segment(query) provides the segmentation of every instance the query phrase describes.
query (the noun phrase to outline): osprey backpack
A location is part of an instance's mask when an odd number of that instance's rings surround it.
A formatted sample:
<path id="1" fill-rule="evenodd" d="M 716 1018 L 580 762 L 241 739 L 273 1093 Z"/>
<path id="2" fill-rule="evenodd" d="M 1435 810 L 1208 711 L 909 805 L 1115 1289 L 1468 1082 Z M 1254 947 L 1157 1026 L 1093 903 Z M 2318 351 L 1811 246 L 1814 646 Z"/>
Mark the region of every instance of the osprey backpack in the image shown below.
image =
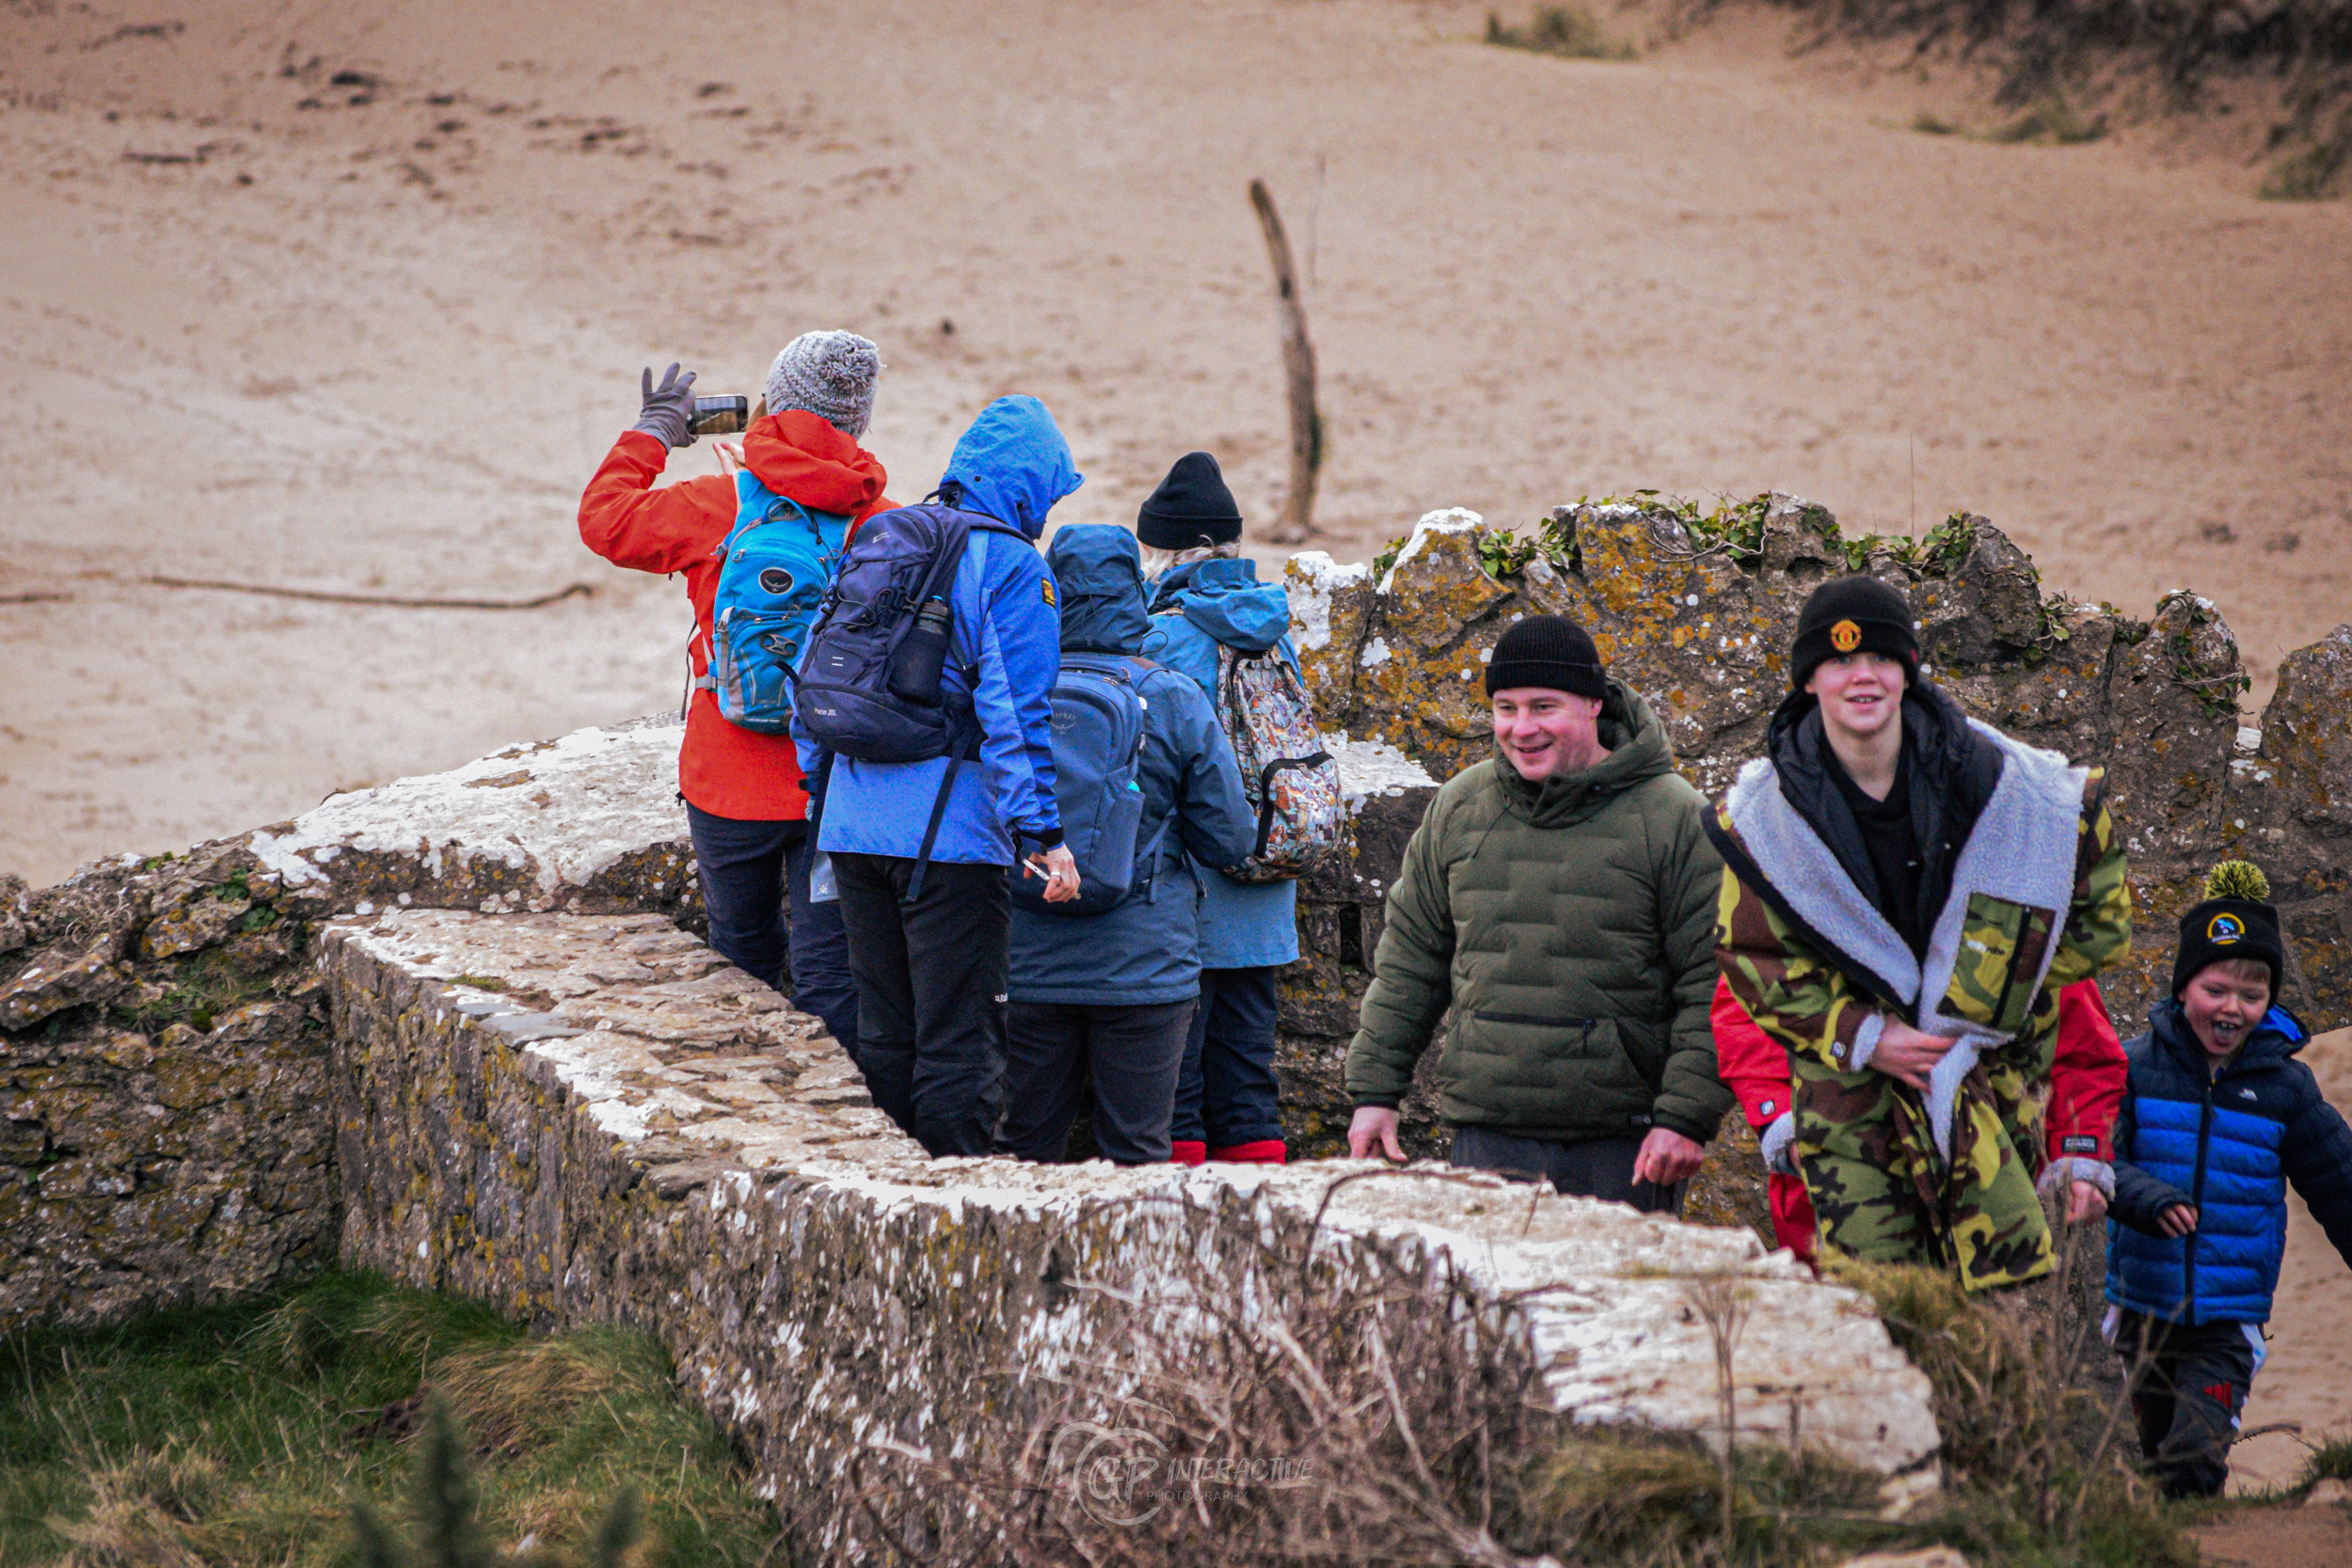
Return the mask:
<path id="1" fill-rule="evenodd" d="M 1043 885 L 1032 878 L 1016 877 L 1011 883 L 1014 901 L 1036 912 L 1067 916 L 1098 914 L 1119 906 L 1141 884 L 1150 884 L 1159 847 L 1175 816 L 1174 810 L 1139 851 L 1137 842 L 1144 800 L 1138 777 L 1145 746 L 1147 702 L 1139 689 L 1141 682 L 1160 667 L 1146 659 L 1111 654 L 1065 653 L 1051 698 L 1057 804 L 1067 845 L 1082 872 L 1078 897 L 1057 904 L 1043 899 Z"/>
<path id="2" fill-rule="evenodd" d="M 1254 654 L 1220 643 L 1216 700 L 1219 721 L 1232 748 L 1249 803 L 1258 811 L 1258 828 L 1253 851 L 1240 865 L 1223 868 L 1225 875 L 1248 884 L 1297 879 L 1311 872 L 1340 847 L 1345 826 L 1338 767 L 1326 749 L 1311 704 L 1298 674 L 1274 647 Z"/>
<path id="3" fill-rule="evenodd" d="M 748 469 L 737 473 L 738 520 L 715 551 L 722 561 L 713 604 L 708 661 L 695 687 L 713 691 L 723 719 L 746 730 L 768 735 L 787 735 L 793 720 L 792 673 L 829 588 L 850 523 L 847 516 L 817 511 L 772 493 Z"/>

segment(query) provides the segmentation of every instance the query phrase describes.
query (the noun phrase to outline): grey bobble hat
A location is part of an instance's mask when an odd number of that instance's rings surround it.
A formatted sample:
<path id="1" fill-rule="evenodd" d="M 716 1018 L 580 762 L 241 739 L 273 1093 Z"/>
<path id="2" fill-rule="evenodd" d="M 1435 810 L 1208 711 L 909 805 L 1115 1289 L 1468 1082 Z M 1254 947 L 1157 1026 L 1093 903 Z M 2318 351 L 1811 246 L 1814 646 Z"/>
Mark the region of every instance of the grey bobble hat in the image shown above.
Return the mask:
<path id="1" fill-rule="evenodd" d="M 814 413 L 851 438 L 862 436 L 869 424 L 878 372 L 882 367 L 875 342 L 847 330 L 819 330 L 801 334 L 779 354 L 767 375 L 764 390 L 767 410 L 771 414 L 793 408 Z"/>

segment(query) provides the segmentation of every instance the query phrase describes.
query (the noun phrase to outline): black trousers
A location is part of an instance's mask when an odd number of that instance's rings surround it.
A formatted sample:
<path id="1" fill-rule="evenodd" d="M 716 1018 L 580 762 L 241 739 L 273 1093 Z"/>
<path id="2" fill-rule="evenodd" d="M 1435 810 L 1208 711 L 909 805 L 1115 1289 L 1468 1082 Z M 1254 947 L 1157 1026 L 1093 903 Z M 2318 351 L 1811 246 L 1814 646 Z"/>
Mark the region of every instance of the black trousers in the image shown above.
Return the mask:
<path id="1" fill-rule="evenodd" d="M 1250 1143 L 1283 1139 L 1279 1086 L 1274 1066 L 1278 1023 L 1278 996 L 1273 967 L 1201 970 L 1200 1005 L 1193 1017 L 1177 1089 L 1173 1128 L 1175 1137 L 1206 1143 L 1211 1152 Z"/>
<path id="2" fill-rule="evenodd" d="M 739 968 L 782 992 L 788 975 L 794 1007 L 820 1019 L 846 1052 L 854 1053 L 857 1041 L 857 1005 L 838 904 L 810 901 L 809 868 L 814 847 L 806 822 L 796 820 L 745 820 L 717 816 L 689 804 L 687 808 L 712 949 Z"/>
<path id="3" fill-rule="evenodd" d="M 1662 1188 L 1635 1179 L 1632 1172 L 1642 1139 L 1608 1138 L 1573 1143 L 1557 1143 L 1524 1137 L 1483 1126 L 1464 1125 L 1454 1131 L 1448 1162 L 1458 1168 L 1491 1170 L 1518 1181 L 1548 1180 L 1558 1193 L 1628 1204 L 1645 1212 L 1679 1214 L 1685 1184 Z"/>
<path id="4" fill-rule="evenodd" d="M 855 1056 L 875 1103 L 933 1156 L 989 1154 L 1002 1101 L 1003 1013 L 1008 979 L 1009 895 L 1005 866 L 937 862 L 930 863 L 919 897 L 909 897 L 908 885 L 916 863 L 913 858 L 844 853 L 832 856 L 857 992 L 859 1038 Z"/>
<path id="5" fill-rule="evenodd" d="M 2227 1480 L 2229 1455 L 2251 1381 L 2264 1357 L 2259 1326 L 2231 1321 L 2184 1326 L 2125 1310 L 2118 1313 L 2113 1344 L 2125 1362 L 2141 1449 L 2167 1497 L 2219 1495 Z"/>
<path id="6" fill-rule="evenodd" d="M 1170 1156 L 1170 1122 L 1178 1075 L 1196 1003 L 1189 999 L 1168 1004 L 1123 1006 L 1009 1003 L 1006 1011 L 1007 1109 L 995 1147 L 1026 1160 L 1059 1163 L 1090 1071 L 1093 1089 L 1093 1132 L 1103 1157 L 1123 1165 L 1167 1163 Z"/>

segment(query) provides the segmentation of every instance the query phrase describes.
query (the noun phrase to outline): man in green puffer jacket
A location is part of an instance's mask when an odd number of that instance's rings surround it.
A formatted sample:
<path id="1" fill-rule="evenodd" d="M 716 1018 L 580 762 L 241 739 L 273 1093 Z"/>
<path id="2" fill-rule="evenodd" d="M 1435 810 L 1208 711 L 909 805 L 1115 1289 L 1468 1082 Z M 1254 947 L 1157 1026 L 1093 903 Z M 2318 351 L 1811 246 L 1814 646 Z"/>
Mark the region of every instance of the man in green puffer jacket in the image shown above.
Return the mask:
<path id="1" fill-rule="evenodd" d="M 1708 1010 L 1716 974 L 1713 925 L 1723 866 L 1705 832 L 1706 800 L 1677 773 L 1662 724 L 1641 696 L 1605 673 L 1591 636 L 1563 616 L 1534 616 L 1512 626 L 1496 646 L 1486 671 L 1498 752 L 1446 784 L 1412 838 L 1389 897 L 1375 974 L 1346 1061 L 1351 1155 L 1400 1158 L 1396 1110 L 1440 1021 L 1447 1024 L 1437 1077 L 1454 1164 L 1549 1180 L 1557 1190 L 1671 1212 L 1734 1097 L 1718 1077 Z"/>

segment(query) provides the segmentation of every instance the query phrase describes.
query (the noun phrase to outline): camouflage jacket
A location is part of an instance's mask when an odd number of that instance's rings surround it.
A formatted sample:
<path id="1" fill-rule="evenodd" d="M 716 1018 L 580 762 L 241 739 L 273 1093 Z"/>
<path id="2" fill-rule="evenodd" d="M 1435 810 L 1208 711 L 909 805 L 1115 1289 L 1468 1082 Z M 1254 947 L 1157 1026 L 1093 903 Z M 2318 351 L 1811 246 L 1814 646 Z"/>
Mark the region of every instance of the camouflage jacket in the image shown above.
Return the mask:
<path id="1" fill-rule="evenodd" d="M 1711 834 L 1727 860 L 1718 910 L 1718 962 L 1734 994 L 1766 1034 L 1788 1049 L 1796 1083 L 1796 1151 L 1829 1248 L 1877 1260 L 1923 1262 L 1956 1269 L 1969 1290 L 2019 1283 L 2051 1268 L 2050 1237 L 2033 1187 L 2042 1158 L 2033 1125 L 2054 1053 L 2060 990 L 2122 957 L 2129 947 L 2131 907 L 2124 857 L 2105 805 L 2100 769 L 2056 771 L 2057 758 L 2000 739 L 2011 770 L 2037 770 L 2042 798 L 2030 814 L 2022 876 L 2056 892 L 2021 899 L 1996 876 L 1957 874 L 1925 962 L 1873 964 L 1855 956 L 1884 952 L 1818 884 L 1792 893 L 1771 883 L 1737 824 L 1736 790 L 1718 807 Z M 1882 1027 L 1893 1018 L 1963 1039 L 1923 1094 L 1867 1067 Z M 2006 825 L 1979 818 L 1971 833 L 2004 831 Z"/>

